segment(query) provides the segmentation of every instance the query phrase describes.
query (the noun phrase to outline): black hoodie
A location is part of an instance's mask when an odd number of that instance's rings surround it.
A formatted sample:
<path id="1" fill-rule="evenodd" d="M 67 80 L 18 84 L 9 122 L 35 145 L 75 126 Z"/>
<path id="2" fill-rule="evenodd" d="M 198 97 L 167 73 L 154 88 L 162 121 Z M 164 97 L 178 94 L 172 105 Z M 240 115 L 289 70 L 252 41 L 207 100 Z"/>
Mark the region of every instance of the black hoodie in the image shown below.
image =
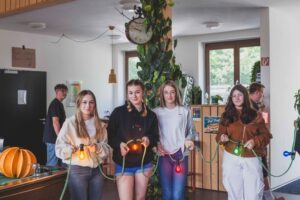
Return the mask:
<path id="1" fill-rule="evenodd" d="M 110 117 L 107 130 L 108 134 L 108 143 L 113 149 L 113 159 L 118 165 L 122 165 L 122 160 L 123 158 L 120 151 L 120 143 L 122 142 L 126 143 L 131 140 L 140 139 L 145 136 L 149 138 L 150 143 L 147 149 L 144 161 L 144 165 L 150 163 L 153 159 L 154 154 L 152 150 L 153 147 L 157 146 L 157 142 L 159 141 L 159 136 L 158 123 L 157 118 L 154 112 L 147 108 L 147 114 L 144 118 L 141 114 L 145 111 L 138 112 L 132 105 L 132 110 L 130 113 L 127 109 L 127 103 L 125 105 L 115 108 Z M 125 167 L 137 167 L 141 166 L 142 157 L 144 150 L 143 148 L 136 152 L 129 151 L 125 159 Z"/>

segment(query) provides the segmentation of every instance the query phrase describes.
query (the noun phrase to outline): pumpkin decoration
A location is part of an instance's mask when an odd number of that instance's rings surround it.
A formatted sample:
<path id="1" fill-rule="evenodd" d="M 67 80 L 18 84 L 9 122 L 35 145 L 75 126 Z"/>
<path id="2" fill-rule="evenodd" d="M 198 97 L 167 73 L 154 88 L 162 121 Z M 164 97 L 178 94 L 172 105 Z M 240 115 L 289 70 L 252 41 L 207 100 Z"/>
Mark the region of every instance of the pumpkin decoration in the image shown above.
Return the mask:
<path id="1" fill-rule="evenodd" d="M 22 149 L 18 147 L 12 147 L 5 149 L 0 155 L 0 171 L 4 176 L 12 178 L 21 178 L 32 175 L 34 171 L 33 170 L 32 165 L 37 162 L 37 160 L 34 154 L 30 151 L 26 149 Z"/>

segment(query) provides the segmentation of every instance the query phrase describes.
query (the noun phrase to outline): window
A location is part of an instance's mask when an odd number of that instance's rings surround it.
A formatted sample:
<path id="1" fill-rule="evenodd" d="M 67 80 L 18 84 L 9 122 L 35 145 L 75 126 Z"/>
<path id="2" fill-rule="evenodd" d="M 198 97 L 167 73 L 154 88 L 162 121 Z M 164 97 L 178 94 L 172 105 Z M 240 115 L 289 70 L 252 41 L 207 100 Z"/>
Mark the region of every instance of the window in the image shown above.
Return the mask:
<path id="1" fill-rule="evenodd" d="M 206 83 L 206 90 L 211 96 L 217 94 L 223 97 L 224 101 L 226 101 L 231 88 L 237 82 L 247 86 L 250 84 L 251 76 L 251 69 L 255 62 L 260 60 L 260 46 L 259 39 L 251 39 L 253 40 L 234 41 L 230 42 L 214 43 L 206 44 L 205 49 Z"/>
<path id="2" fill-rule="evenodd" d="M 137 62 L 139 62 L 139 57 L 138 59 L 137 52 L 135 51 L 128 51 L 130 52 L 125 52 L 125 81 L 127 82 L 129 80 L 134 79 L 138 79 L 138 75 L 137 72 L 141 69 L 136 67 Z"/>

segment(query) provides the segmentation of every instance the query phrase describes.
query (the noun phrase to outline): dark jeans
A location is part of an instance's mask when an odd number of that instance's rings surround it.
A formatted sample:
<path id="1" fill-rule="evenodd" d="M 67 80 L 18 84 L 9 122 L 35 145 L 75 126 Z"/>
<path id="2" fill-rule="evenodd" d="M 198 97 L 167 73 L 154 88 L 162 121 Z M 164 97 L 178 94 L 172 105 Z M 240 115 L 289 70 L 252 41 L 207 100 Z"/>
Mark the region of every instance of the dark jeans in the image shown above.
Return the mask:
<path id="1" fill-rule="evenodd" d="M 180 161 L 181 172 L 176 172 L 175 169 L 177 164 L 178 163 L 172 160 L 175 160 L 182 159 L 182 153 L 180 149 L 179 151 L 171 155 L 172 159 L 168 156 L 170 155 L 161 156 L 159 159 L 158 171 L 161 185 L 162 187 L 162 192 L 163 200 L 183 200 L 188 170 L 188 157 L 185 157 L 183 161 L 181 163 Z"/>
<path id="2" fill-rule="evenodd" d="M 74 165 L 71 165 L 69 181 L 69 190 L 71 195 L 71 199 L 74 200 L 101 200 L 103 184 L 104 179 L 98 168 L 83 167 Z"/>

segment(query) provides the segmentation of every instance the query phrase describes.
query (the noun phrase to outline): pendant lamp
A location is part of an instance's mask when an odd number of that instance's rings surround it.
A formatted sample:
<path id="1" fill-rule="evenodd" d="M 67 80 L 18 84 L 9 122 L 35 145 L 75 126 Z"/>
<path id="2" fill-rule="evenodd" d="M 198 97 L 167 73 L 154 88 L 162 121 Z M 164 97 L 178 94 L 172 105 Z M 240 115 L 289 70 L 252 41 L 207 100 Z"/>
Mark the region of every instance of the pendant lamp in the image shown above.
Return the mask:
<path id="1" fill-rule="evenodd" d="M 107 82 L 112 84 L 117 83 L 116 75 L 112 66 L 112 70 L 111 68 L 108 80 L 109 81 Z M 109 28 L 111 31 L 112 32 L 111 37 L 111 41 L 112 57 L 112 65 L 113 65 L 113 40 L 114 34 L 113 36 L 113 31 L 115 27 L 113 26 L 109 26 Z"/>

